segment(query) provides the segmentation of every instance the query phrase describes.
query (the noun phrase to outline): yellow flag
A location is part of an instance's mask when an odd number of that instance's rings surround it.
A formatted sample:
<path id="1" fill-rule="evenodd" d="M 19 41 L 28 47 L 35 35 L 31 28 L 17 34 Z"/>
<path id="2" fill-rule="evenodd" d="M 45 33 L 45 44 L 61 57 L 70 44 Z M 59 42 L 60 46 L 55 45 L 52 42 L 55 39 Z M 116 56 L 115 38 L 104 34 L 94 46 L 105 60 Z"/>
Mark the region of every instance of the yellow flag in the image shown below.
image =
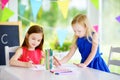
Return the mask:
<path id="1" fill-rule="evenodd" d="M 68 10 L 69 2 L 71 1 L 67 0 L 64 0 L 60 1 L 61 0 L 57 1 L 57 2 L 62 13 L 64 18 L 66 19 L 67 18 Z"/>
<path id="2" fill-rule="evenodd" d="M 42 25 L 32 22 L 30 22 L 30 26 L 37 25 L 42 26 L 40 27 L 44 27 Z"/>

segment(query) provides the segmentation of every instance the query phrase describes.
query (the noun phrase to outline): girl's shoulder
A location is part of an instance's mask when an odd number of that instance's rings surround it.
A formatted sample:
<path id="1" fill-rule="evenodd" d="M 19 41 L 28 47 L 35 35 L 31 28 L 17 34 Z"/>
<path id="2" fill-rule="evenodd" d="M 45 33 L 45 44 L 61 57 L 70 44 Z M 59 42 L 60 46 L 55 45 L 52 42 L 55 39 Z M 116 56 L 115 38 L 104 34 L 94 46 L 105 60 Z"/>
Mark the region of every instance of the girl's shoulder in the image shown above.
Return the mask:
<path id="1" fill-rule="evenodd" d="M 96 32 L 92 32 L 92 35 L 98 35 L 98 33 Z"/>
<path id="2" fill-rule="evenodd" d="M 95 32 L 94 31 L 93 38 L 93 43 L 98 44 L 98 34 Z"/>
<path id="3" fill-rule="evenodd" d="M 93 31 L 92 34 L 92 36 L 97 34 L 97 33 Z"/>
<path id="4" fill-rule="evenodd" d="M 18 47 L 17 50 L 17 51 L 21 51 L 22 49 L 22 47 Z"/>
<path id="5" fill-rule="evenodd" d="M 16 54 L 22 54 L 22 51 L 23 53 L 22 47 L 18 47 L 16 51 Z"/>
<path id="6" fill-rule="evenodd" d="M 19 47 L 17 50 L 17 52 L 23 53 L 29 50 L 26 49 L 28 48 L 26 47 Z"/>
<path id="7" fill-rule="evenodd" d="M 93 38 L 98 38 L 98 33 L 94 32 L 92 34 Z"/>
<path id="8" fill-rule="evenodd" d="M 24 46 L 20 48 L 25 52 L 25 51 L 29 51 L 27 47 Z"/>

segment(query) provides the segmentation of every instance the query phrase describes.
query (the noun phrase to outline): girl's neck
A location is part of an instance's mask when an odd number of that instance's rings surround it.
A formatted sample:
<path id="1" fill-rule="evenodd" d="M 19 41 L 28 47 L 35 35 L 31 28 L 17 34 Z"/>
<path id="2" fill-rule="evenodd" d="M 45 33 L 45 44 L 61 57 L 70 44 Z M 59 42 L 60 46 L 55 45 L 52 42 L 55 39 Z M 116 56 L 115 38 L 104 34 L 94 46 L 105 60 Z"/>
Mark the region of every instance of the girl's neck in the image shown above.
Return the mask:
<path id="1" fill-rule="evenodd" d="M 78 37 L 80 38 L 85 37 L 87 35 L 82 35 L 80 36 Z"/>
<path id="2" fill-rule="evenodd" d="M 35 48 L 28 48 L 28 50 L 35 50 Z"/>

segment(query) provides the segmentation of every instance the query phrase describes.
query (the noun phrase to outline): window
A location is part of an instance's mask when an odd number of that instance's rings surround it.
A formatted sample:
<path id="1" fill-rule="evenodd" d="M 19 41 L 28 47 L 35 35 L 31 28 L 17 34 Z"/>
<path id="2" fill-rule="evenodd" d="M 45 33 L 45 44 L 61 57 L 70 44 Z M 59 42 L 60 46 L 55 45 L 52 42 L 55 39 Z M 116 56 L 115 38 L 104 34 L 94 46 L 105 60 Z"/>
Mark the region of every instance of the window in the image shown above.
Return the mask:
<path id="1" fill-rule="evenodd" d="M 73 32 L 71 26 L 71 21 L 73 17 L 79 13 L 81 13 L 86 14 L 87 6 L 87 0 L 64 0 L 62 1 L 66 1 L 70 2 L 68 4 L 68 9 L 66 18 L 64 18 L 65 13 L 63 16 L 61 9 L 60 11 L 60 5 L 56 2 L 60 0 L 42 0 L 41 7 L 40 7 L 36 17 L 35 20 L 32 12 L 32 10 L 33 12 L 31 3 L 30 1 L 32 0 L 19 0 L 19 20 L 21 20 L 23 24 L 23 31 L 27 31 L 28 27 L 29 29 L 30 23 L 36 22 L 34 23 L 36 23 L 43 26 L 44 27 L 45 35 L 45 46 L 43 47 L 47 48 L 51 48 L 58 51 L 66 51 L 68 50 L 71 43 L 72 39 Z M 63 38 L 64 35 L 64 40 L 62 39 L 61 41 L 60 37 L 61 38 L 59 34 L 61 32 Z M 66 5 L 65 7 L 67 8 Z"/>

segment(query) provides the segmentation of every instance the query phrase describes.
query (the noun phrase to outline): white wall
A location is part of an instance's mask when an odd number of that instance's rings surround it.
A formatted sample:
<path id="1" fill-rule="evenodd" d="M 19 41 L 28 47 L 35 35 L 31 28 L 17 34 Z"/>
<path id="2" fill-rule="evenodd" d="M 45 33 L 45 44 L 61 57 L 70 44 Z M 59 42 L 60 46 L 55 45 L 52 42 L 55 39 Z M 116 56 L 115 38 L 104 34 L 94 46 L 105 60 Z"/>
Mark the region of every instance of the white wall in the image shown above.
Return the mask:
<path id="1" fill-rule="evenodd" d="M 99 40 L 101 44 L 101 37 L 102 37 L 102 33 L 101 32 L 102 32 L 101 30 L 102 30 L 102 21 L 101 21 L 102 20 L 102 2 L 103 2 L 103 0 L 99 0 L 99 9 L 96 9 L 94 6 L 91 2 L 90 0 L 88 0 L 88 8 L 87 8 L 87 15 L 92 25 L 98 25 L 98 29 L 99 29 L 98 35 L 99 34 Z M 101 46 L 100 47 L 101 47 Z M 101 49 L 101 48 L 100 48 Z M 101 51 L 101 50 L 100 51 Z"/>
<path id="2" fill-rule="evenodd" d="M 14 22 L 18 21 L 18 0 L 9 0 L 8 3 L 8 5 L 9 9 L 13 11 L 14 13 L 14 14 L 11 18 L 10 16 L 9 22 Z"/>
<path id="3" fill-rule="evenodd" d="M 99 24 L 99 9 L 97 10 L 91 2 L 92 1 L 88 0 L 87 15 L 89 19 L 91 24 L 94 25 Z"/>

